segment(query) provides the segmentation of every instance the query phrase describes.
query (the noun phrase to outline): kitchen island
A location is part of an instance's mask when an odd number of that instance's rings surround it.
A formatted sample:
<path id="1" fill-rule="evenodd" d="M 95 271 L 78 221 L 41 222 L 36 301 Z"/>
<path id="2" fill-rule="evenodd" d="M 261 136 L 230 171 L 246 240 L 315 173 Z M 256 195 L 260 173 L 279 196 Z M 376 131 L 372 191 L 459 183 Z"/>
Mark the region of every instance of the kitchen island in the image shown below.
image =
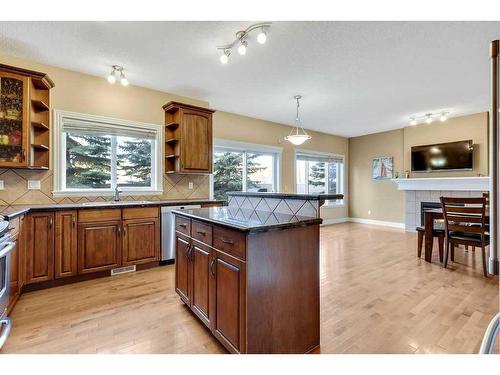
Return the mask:
<path id="1" fill-rule="evenodd" d="M 229 352 L 236 353 L 306 353 L 318 347 L 320 342 L 319 237 L 319 226 L 323 220 L 315 216 L 306 216 L 230 206 L 172 211 L 176 217 L 176 291 L 181 299 Z"/>

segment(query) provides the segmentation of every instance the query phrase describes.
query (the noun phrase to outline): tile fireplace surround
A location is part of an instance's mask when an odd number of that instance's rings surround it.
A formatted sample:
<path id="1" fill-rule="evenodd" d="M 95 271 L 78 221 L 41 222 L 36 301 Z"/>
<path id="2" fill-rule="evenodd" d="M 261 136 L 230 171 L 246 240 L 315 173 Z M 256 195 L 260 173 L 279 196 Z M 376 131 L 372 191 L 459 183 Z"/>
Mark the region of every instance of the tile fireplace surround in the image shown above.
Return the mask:
<path id="1" fill-rule="evenodd" d="M 405 231 L 414 231 L 416 227 L 421 225 L 421 202 L 440 202 L 440 196 L 457 197 L 481 197 L 483 192 L 489 190 L 489 177 L 463 177 L 461 178 L 431 178 L 393 179 L 392 181 L 398 185 L 398 190 L 405 190 Z"/>

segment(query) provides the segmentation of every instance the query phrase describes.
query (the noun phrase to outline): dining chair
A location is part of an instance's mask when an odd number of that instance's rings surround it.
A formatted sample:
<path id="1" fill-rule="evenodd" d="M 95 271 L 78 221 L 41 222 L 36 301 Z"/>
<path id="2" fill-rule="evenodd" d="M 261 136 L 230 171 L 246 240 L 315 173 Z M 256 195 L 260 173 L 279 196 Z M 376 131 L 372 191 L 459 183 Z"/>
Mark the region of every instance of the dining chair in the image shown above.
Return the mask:
<path id="1" fill-rule="evenodd" d="M 446 197 L 440 197 L 443 212 L 445 228 L 445 249 L 443 267 L 446 268 L 450 251 L 454 251 L 455 245 L 460 245 L 471 246 L 481 248 L 482 256 L 483 273 L 486 278 L 488 275 L 486 265 L 486 248 L 489 244 L 489 234 L 487 233 L 486 210 L 486 197 L 470 198 Z M 452 255 L 452 262 L 454 260 Z"/>
<path id="2" fill-rule="evenodd" d="M 443 262 L 443 254 L 445 237 L 445 233 L 444 229 L 437 229 L 433 228 L 432 234 L 433 238 L 438 238 L 438 242 L 439 256 L 440 262 Z M 418 236 L 417 241 L 417 255 L 419 259 L 421 256 L 423 244 L 425 236 L 425 229 L 422 225 L 418 227 L 416 227 L 417 235 Z"/>

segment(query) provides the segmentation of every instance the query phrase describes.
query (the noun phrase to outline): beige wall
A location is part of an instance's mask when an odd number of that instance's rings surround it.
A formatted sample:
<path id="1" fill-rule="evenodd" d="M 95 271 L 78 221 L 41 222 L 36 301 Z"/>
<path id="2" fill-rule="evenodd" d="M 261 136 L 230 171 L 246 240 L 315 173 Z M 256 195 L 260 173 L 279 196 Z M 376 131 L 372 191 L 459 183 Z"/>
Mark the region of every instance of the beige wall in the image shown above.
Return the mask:
<path id="1" fill-rule="evenodd" d="M 392 131 L 351 138 L 349 140 L 349 158 L 350 162 L 349 175 L 349 216 L 359 218 L 393 222 L 404 222 L 405 211 L 404 202 L 404 193 L 397 190 L 396 185 L 390 181 L 376 181 L 371 178 L 371 167 L 373 158 L 383 156 L 393 156 L 394 170 L 403 176 L 405 171 L 411 169 L 411 146 L 472 139 L 474 144 L 474 163 L 472 171 L 452 172 L 415 173 L 410 176 L 415 178 L 424 177 L 446 177 L 488 175 L 488 113 L 480 113 L 471 115 L 453 118 L 443 123 L 439 122 L 409 127 Z"/>
<path id="2" fill-rule="evenodd" d="M 357 137 L 349 138 L 349 158 L 350 162 L 349 175 L 349 217 L 396 222 L 404 222 L 404 193 L 398 190 L 393 182 L 385 180 L 372 180 L 372 162 L 375 157 L 393 156 L 393 167 L 395 171 L 402 171 L 404 164 L 403 139 L 404 129 L 397 130 Z"/>
<path id="3" fill-rule="evenodd" d="M 347 195 L 348 189 L 347 179 L 348 147 L 348 138 L 310 131 L 308 132 L 313 138 L 299 147 L 295 147 L 282 138 L 290 133 L 290 127 L 285 125 L 238 115 L 221 111 L 217 111 L 214 115 L 214 138 L 221 139 L 266 145 L 277 147 L 282 147 L 282 159 L 281 190 L 285 192 L 294 192 L 295 188 L 295 166 L 294 168 L 295 149 L 308 150 L 332 153 L 344 155 L 346 160 L 345 173 L 345 188 L 346 197 L 345 202 L 349 201 Z M 321 216 L 325 219 L 342 218 L 347 216 L 347 204 L 342 207 L 326 207 L 322 209 Z"/>
<path id="4" fill-rule="evenodd" d="M 164 124 L 162 106 L 169 101 L 174 100 L 207 107 L 209 103 L 136 86 L 123 87 L 119 84 L 111 85 L 102 77 L 97 77 L 7 56 L 0 53 L 0 59 L 2 63 L 45 72 L 54 80 L 56 86 L 51 92 L 51 108 L 157 124 Z M 282 191 L 294 191 L 294 182 L 293 146 L 284 143 L 283 137 L 291 131 L 288 126 L 223 112 L 216 112 L 214 119 L 214 136 L 218 138 L 283 147 Z M 0 180 L 4 180 L 5 190 L 0 191 L 0 206 L 11 204 L 39 204 L 76 202 L 109 199 L 102 197 L 80 197 L 52 198 L 53 180 L 52 171 L 35 171 L 8 169 L 0 169 Z M 172 199 L 207 198 L 209 194 L 209 180 L 207 176 L 164 176 L 164 194 L 157 196 L 131 196 L 124 199 Z M 346 138 L 312 132 L 313 139 L 304 145 L 303 149 L 343 154 L 347 159 L 348 142 Z M 327 218 L 336 217 L 343 217 L 347 215 L 346 207 L 324 209 L 322 215 Z M 41 179 L 42 189 L 28 191 L 26 187 L 28 179 Z M 188 190 L 188 182 L 194 182 L 194 190 Z"/>

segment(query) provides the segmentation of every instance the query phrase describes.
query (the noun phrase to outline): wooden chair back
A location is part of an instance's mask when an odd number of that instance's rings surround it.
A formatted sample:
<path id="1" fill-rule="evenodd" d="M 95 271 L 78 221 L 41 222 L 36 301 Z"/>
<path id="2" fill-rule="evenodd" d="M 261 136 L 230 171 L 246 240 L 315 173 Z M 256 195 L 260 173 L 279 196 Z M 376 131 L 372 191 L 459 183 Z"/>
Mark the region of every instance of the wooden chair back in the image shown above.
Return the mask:
<path id="1" fill-rule="evenodd" d="M 481 238 L 481 243 L 486 244 L 485 238 L 486 226 L 486 197 L 468 198 L 440 197 L 443 212 L 445 227 L 445 234 L 447 238 L 452 231 L 466 233 L 480 234 Z"/>

